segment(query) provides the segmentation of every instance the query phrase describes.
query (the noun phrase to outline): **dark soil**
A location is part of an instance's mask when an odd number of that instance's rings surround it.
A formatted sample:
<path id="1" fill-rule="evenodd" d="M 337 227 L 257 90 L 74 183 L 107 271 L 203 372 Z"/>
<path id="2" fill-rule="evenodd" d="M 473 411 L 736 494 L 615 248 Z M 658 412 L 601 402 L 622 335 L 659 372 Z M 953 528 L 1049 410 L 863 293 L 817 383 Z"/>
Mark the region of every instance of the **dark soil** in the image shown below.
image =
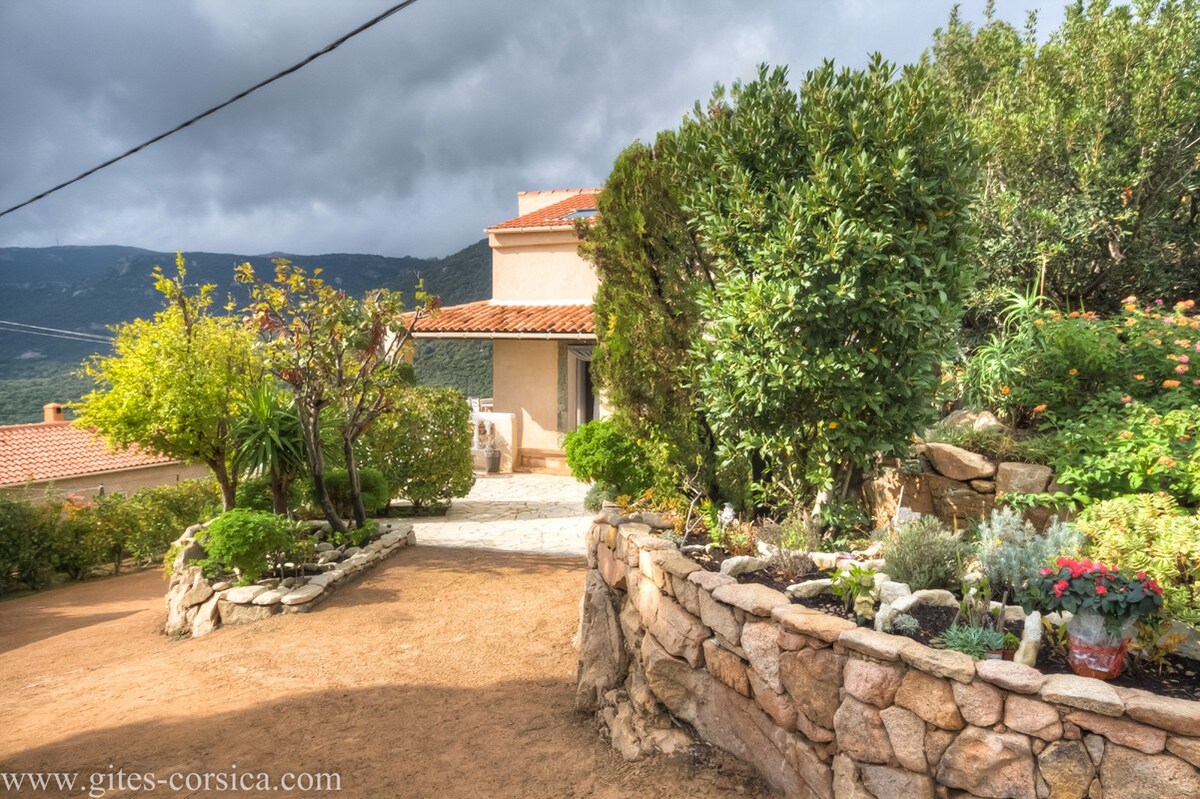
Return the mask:
<path id="1" fill-rule="evenodd" d="M 1200 701 L 1200 661 L 1176 655 L 1166 657 L 1160 672 L 1154 665 L 1135 673 L 1127 669 L 1121 676 L 1109 682 L 1116 686 L 1143 689 L 1159 695 Z M 952 624 L 957 613 L 957 608 L 919 605 L 907 612 L 919 622 L 920 628 L 912 633 L 895 630 L 894 634 L 907 637 L 929 646 Z M 777 566 L 770 566 L 764 570 L 742 575 L 737 579 L 743 583 L 759 583 L 783 592 L 789 586 L 802 581 L 832 577 L 833 571 L 820 571 L 789 577 Z M 825 593 L 806 599 L 792 597 L 791 602 L 837 617 L 856 621 L 856 615 L 833 595 Z M 1064 653 L 1052 649 L 1044 643 L 1036 666 L 1046 674 L 1072 673 Z M 730 556 L 720 549 L 689 553 L 689 557 L 708 571 L 719 572 L 721 563 Z M 1022 632 L 1023 622 L 1010 621 L 1004 629 L 1019 638 Z M 706 538 L 689 535 L 684 544 L 706 544 Z"/>

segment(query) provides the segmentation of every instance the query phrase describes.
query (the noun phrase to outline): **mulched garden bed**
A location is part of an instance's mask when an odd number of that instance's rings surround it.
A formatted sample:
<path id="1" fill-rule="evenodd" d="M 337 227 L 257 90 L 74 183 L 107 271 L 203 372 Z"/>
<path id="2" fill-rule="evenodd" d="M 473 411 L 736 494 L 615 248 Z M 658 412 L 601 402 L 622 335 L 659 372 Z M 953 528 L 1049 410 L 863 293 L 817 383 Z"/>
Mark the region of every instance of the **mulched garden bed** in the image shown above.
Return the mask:
<path id="1" fill-rule="evenodd" d="M 1158 695 L 1200 701 L 1200 661 L 1177 655 L 1166 657 L 1161 672 L 1152 667 L 1136 674 L 1127 670 L 1119 677 L 1109 682 L 1115 686 L 1146 690 Z M 920 623 L 920 629 L 910 632 L 893 631 L 897 635 L 903 635 L 928 646 L 950 626 L 958 612 L 955 608 L 926 605 L 918 605 L 907 612 Z M 773 565 L 762 570 L 739 576 L 738 582 L 762 584 L 782 592 L 789 586 L 801 581 L 832 578 L 833 571 L 818 571 L 788 579 L 780 567 Z M 855 615 L 836 597 L 826 592 L 810 598 L 791 597 L 791 602 L 837 617 L 855 621 Z M 1047 674 L 1067 674 L 1072 673 L 1063 653 L 1042 644 L 1036 668 Z M 729 557 L 723 550 L 715 549 L 707 551 L 692 552 L 687 555 L 707 571 L 719 572 L 721 563 Z M 1005 625 L 1006 631 L 1021 637 L 1023 622 L 1011 621 Z M 708 539 L 690 535 L 684 544 L 706 544 Z"/>

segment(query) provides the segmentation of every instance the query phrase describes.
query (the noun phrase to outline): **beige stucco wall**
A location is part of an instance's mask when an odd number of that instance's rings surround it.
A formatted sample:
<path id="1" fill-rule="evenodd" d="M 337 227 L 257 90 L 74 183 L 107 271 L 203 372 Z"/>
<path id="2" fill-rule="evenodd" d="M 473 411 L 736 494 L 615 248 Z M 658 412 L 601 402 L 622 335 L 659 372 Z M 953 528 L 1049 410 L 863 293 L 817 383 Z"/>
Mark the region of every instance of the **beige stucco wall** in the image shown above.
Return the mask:
<path id="1" fill-rule="evenodd" d="M 558 428 L 558 353 L 560 342 L 540 340 L 496 340 L 493 346 L 493 394 L 495 411 L 512 413 L 516 415 L 518 448 L 559 449 L 561 444 Z"/>
<path id="2" fill-rule="evenodd" d="M 36 497 L 49 493 L 57 498 L 70 494 L 89 497 L 98 493 L 101 485 L 106 493 L 131 493 L 143 487 L 173 484 L 181 480 L 206 478 L 211 475 L 205 465 L 190 465 L 178 463 L 169 463 L 149 467 L 38 482 L 17 486 L 0 486 L 0 492 L 12 495 L 24 495 Z"/>
<path id="3" fill-rule="evenodd" d="M 577 239 L 571 229 L 559 231 L 494 234 L 490 237 L 493 250 L 493 300 L 527 303 L 550 302 L 590 303 L 598 286 L 598 280 L 590 265 L 579 256 Z"/>
<path id="4" fill-rule="evenodd" d="M 587 192 L 596 192 L 597 189 L 576 188 L 572 189 L 562 189 L 539 191 L 518 192 L 518 215 L 522 216 L 574 196 Z"/>

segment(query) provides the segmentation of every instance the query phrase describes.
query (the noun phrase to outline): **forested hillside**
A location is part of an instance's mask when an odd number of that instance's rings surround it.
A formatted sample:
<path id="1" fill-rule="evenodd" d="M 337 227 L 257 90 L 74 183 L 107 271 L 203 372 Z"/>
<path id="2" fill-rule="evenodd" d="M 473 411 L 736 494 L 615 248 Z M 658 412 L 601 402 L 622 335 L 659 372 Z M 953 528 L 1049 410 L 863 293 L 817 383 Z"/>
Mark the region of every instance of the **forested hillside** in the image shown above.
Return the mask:
<path id="1" fill-rule="evenodd" d="M 0 320 L 104 336 L 112 325 L 153 314 L 160 307 L 161 297 L 154 289 L 149 275 L 156 264 L 172 272 L 175 255 L 119 246 L 76 246 L 43 248 L 0 248 Z M 245 301 L 244 290 L 233 282 L 234 265 L 249 260 L 261 274 L 271 274 L 273 258 L 284 257 L 310 270 L 321 267 L 324 279 L 354 295 L 378 287 L 402 290 L 409 298 L 419 279 L 447 305 L 484 299 L 491 294 L 490 250 L 485 239 L 444 258 L 425 259 L 358 254 L 295 255 L 279 253 L 256 256 L 208 253 L 185 253 L 189 282 L 215 284 L 217 297 L 230 297 L 240 305 Z M 44 402 L 78 400 L 88 383 L 72 374 L 97 348 L 95 343 L 21 332 L 0 322 L 0 424 L 40 421 Z M 474 397 L 491 394 L 491 351 L 488 342 L 422 342 L 418 352 L 417 376 L 423 384 L 453 386 Z"/>

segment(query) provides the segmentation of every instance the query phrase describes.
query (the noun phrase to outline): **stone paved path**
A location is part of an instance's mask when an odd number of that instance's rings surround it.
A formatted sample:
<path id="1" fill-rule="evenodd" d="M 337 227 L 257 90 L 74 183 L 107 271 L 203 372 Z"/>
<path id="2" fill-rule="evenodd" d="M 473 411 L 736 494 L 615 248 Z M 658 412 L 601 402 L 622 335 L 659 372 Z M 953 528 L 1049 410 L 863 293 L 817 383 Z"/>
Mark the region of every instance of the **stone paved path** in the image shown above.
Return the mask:
<path id="1" fill-rule="evenodd" d="M 419 545 L 461 547 L 556 556 L 578 557 L 584 555 L 584 537 L 592 514 L 585 512 L 582 501 L 588 487 L 571 477 L 537 474 L 505 474 L 478 477 L 475 486 L 467 497 L 455 500 L 446 516 L 413 520 Z"/>

